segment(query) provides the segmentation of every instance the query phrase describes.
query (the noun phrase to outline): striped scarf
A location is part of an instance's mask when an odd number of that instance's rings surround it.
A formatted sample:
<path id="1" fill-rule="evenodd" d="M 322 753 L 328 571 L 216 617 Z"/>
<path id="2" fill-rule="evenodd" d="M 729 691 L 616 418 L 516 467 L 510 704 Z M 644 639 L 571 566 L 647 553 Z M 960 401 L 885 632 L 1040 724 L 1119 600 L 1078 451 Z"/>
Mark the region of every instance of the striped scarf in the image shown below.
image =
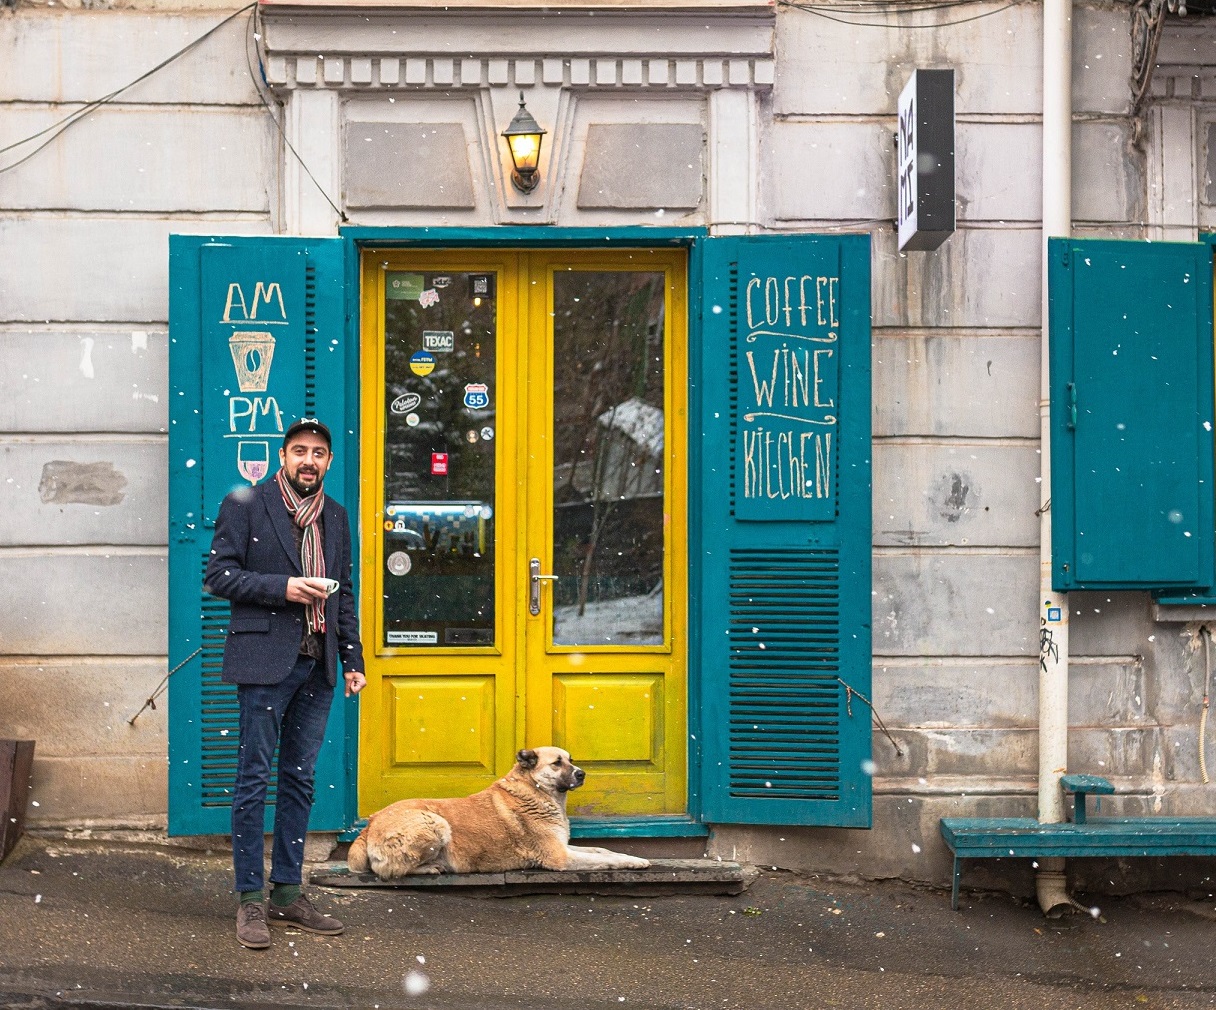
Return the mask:
<path id="1" fill-rule="evenodd" d="M 285 506 L 294 521 L 302 530 L 301 554 L 301 565 L 304 576 L 310 578 L 325 578 L 326 572 L 318 520 L 324 507 L 325 497 L 321 490 L 310 496 L 301 496 L 286 478 L 284 471 L 280 468 L 275 478 L 278 483 Z M 318 600 L 306 606 L 307 625 L 309 633 L 325 631 L 324 601 Z"/>

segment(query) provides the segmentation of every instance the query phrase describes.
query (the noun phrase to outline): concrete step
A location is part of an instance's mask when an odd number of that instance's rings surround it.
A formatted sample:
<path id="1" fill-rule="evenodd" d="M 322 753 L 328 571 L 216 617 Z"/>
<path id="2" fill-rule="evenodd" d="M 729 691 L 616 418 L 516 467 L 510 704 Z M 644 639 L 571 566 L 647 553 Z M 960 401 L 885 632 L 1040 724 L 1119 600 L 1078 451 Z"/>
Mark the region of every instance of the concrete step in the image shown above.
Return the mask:
<path id="1" fill-rule="evenodd" d="M 648 896 L 696 893 L 726 895 L 738 894 L 747 888 L 758 874 L 753 868 L 738 863 L 713 859 L 651 859 L 649 868 L 582 871 L 526 870 L 479 874 L 418 874 L 392 880 L 383 880 L 371 873 L 354 873 L 343 862 L 319 866 L 310 874 L 309 881 L 314 885 L 338 888 L 386 888 L 436 892 L 450 891 L 468 896 L 482 895 L 498 896 L 546 893 Z"/>

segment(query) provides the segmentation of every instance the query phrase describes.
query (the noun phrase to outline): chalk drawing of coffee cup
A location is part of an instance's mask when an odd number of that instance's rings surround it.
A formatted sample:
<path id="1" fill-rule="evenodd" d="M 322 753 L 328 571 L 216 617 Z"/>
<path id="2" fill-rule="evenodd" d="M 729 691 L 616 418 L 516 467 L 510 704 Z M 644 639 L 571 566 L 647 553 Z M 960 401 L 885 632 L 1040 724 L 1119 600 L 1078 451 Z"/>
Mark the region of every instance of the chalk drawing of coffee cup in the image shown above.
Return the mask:
<path id="1" fill-rule="evenodd" d="M 229 345 L 237 376 L 240 392 L 265 392 L 267 387 L 276 339 L 268 332 L 235 331 L 229 339 Z"/>

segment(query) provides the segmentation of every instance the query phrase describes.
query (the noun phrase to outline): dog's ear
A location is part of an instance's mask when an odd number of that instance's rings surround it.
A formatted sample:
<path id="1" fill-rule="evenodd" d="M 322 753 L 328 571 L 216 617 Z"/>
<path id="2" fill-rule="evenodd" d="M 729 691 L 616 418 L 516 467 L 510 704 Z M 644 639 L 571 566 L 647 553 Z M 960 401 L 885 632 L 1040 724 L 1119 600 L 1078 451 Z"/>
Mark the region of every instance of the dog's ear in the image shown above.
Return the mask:
<path id="1" fill-rule="evenodd" d="M 535 750 L 527 749 L 521 749 L 516 756 L 517 761 L 521 768 L 525 770 L 530 770 L 536 767 L 538 763 L 538 756 Z"/>

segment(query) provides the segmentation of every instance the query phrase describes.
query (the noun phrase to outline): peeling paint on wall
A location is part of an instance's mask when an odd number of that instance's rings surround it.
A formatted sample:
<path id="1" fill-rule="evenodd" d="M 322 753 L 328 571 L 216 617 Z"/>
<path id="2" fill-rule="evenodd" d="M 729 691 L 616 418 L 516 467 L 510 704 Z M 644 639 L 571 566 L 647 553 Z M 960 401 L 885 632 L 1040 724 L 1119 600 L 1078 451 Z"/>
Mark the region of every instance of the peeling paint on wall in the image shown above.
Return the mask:
<path id="1" fill-rule="evenodd" d="M 958 523 L 966 513 L 970 512 L 974 500 L 976 496 L 972 480 L 969 475 L 956 472 L 944 475 L 938 480 L 933 495 L 940 517 L 948 523 Z"/>
<path id="2" fill-rule="evenodd" d="M 80 364 L 80 371 L 85 377 L 90 379 L 94 378 L 94 369 L 91 355 L 95 342 L 93 338 L 89 337 L 81 337 L 82 354 Z"/>
<path id="3" fill-rule="evenodd" d="M 80 504 L 104 506 L 112 506 L 120 503 L 124 500 L 127 480 L 123 474 L 115 469 L 112 462 L 81 463 L 70 461 L 54 460 L 44 464 L 39 485 L 39 495 L 44 504 Z"/>

